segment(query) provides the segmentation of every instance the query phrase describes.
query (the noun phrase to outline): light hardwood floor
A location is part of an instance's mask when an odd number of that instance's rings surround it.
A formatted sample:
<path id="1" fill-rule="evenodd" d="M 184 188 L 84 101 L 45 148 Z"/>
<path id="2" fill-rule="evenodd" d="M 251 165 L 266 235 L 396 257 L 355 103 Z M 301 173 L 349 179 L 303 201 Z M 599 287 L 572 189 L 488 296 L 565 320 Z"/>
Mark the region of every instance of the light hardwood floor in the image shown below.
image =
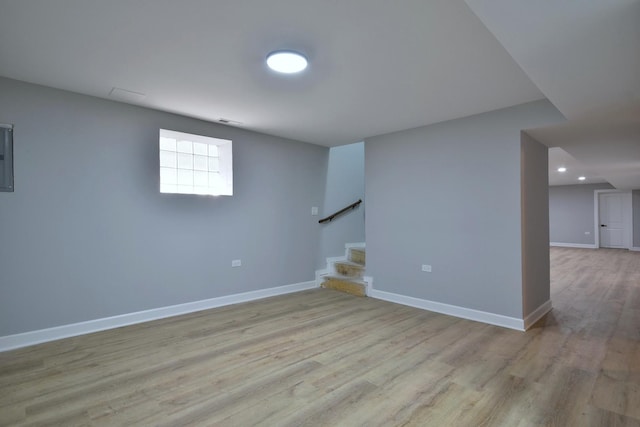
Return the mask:
<path id="1" fill-rule="evenodd" d="M 552 289 L 553 311 L 525 333 L 473 322 L 367 298 L 360 298 L 328 290 L 315 290 L 77 337 L 0 354 L 0 425 L 78 425 L 365 426 L 640 426 L 640 253 L 617 250 L 591 250 L 552 248 Z"/>

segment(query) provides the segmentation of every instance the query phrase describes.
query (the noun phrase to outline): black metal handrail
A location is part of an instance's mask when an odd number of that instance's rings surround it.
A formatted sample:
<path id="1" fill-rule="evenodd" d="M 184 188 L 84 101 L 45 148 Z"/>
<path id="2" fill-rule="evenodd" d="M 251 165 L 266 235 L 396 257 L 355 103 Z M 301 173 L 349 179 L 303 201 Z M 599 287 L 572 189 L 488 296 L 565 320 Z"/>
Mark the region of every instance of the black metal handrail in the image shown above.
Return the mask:
<path id="1" fill-rule="evenodd" d="M 336 217 L 340 215 L 349 210 L 351 210 L 357 208 L 362 202 L 361 198 L 359 200 L 344 208 L 318 221 L 320 223 L 329 222 L 331 221 Z"/>

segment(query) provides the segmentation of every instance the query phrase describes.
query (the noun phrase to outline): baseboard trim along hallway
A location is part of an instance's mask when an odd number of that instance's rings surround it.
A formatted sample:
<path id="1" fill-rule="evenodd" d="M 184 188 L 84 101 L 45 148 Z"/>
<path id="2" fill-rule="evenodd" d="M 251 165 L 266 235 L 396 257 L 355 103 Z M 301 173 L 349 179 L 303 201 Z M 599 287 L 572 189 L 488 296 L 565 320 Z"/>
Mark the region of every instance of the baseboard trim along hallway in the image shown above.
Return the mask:
<path id="1" fill-rule="evenodd" d="M 577 248 L 592 249 L 597 249 L 597 246 L 594 244 L 588 244 L 570 243 L 554 242 L 550 242 L 550 246 L 553 247 Z"/>
<path id="2" fill-rule="evenodd" d="M 527 330 L 532 326 L 552 309 L 552 304 L 551 300 L 548 300 L 527 316 L 525 317 L 524 322 L 524 329 Z"/>
<path id="3" fill-rule="evenodd" d="M 373 289 L 371 289 L 369 295 L 370 297 L 430 311 L 470 320 L 476 321 L 521 331 L 525 330 L 526 320 L 496 314 L 452 305 L 422 299 Z M 539 314 L 540 308 L 533 312 Z M 552 306 L 549 300 L 549 309 Z M 546 310 L 540 317 L 549 311 Z"/>
<path id="4" fill-rule="evenodd" d="M 33 331 L 0 337 L 0 352 L 70 337 L 126 326 L 199 311 L 224 306 L 257 300 L 269 297 L 302 291 L 318 287 L 315 280 L 311 281 L 219 297 L 125 314 Z"/>

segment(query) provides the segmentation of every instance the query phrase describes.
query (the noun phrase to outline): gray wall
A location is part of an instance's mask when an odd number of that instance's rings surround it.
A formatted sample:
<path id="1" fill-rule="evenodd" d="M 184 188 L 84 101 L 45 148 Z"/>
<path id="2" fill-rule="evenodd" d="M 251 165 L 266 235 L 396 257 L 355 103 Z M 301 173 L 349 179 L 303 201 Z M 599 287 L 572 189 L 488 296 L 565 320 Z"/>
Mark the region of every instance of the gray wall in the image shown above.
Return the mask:
<path id="1" fill-rule="evenodd" d="M 373 278 L 375 289 L 517 318 L 522 318 L 521 212 L 520 161 L 521 151 L 520 130 L 563 122 L 565 118 L 547 101 L 539 101 L 510 108 L 424 127 L 371 138 L 365 140 L 367 271 Z M 423 273 L 420 264 L 432 264 L 433 273 Z"/>
<path id="2" fill-rule="evenodd" d="M 0 123 L 0 192 L 5 191 L 12 191 L 13 187 L 12 158 L 13 160 L 12 149 L 12 129 L 9 128 Z"/>
<path id="3" fill-rule="evenodd" d="M 523 314 L 525 318 L 543 304 L 550 300 L 550 265 L 549 232 L 548 160 L 548 147 L 529 136 L 526 132 L 521 132 L 521 196 L 522 210 L 521 214 L 522 228 L 522 269 L 523 291 Z"/>
<path id="4" fill-rule="evenodd" d="M 601 189 L 611 189 L 615 187 L 606 184 L 585 184 L 554 186 L 549 187 L 549 218 L 550 242 L 555 243 L 580 244 L 595 245 L 594 228 L 594 190 Z M 588 236 L 585 232 L 589 232 Z"/>
<path id="5" fill-rule="evenodd" d="M 309 209 L 323 205 L 328 149 L 188 118 L 0 78 L 0 123 L 15 123 L 15 193 L 0 193 L 0 336 L 237 293 L 313 280 L 316 266 L 321 228 Z M 217 198 L 162 194 L 158 190 L 158 132 L 159 127 L 234 140 L 234 196 Z M 231 259 L 242 259 L 242 268 L 231 268 Z"/>
<path id="6" fill-rule="evenodd" d="M 321 248 L 318 268 L 325 267 L 327 257 L 342 256 L 345 252 L 345 243 L 365 242 L 364 163 L 364 142 L 342 146 L 330 148 L 327 176 L 327 183 L 325 192 L 324 207 L 321 217 L 327 216 L 362 198 L 363 202 L 358 208 L 322 225 Z"/>
<path id="7" fill-rule="evenodd" d="M 640 249 L 640 190 L 634 190 L 632 193 L 632 198 L 633 220 L 633 246 Z"/>

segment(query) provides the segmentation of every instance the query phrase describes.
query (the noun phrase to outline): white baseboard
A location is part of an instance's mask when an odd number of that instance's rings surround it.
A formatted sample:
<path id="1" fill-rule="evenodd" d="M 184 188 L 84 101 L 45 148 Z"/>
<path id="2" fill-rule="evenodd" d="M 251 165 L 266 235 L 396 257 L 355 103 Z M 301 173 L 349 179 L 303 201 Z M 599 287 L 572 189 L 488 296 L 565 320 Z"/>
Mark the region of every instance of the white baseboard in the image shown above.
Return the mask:
<path id="1" fill-rule="evenodd" d="M 327 257 L 326 260 L 327 266 L 329 266 L 332 264 L 336 262 L 344 261 L 348 260 L 346 256 L 339 256 L 337 257 Z"/>
<path id="2" fill-rule="evenodd" d="M 317 270 L 316 269 L 315 276 L 315 282 L 317 287 L 320 287 L 324 279 L 324 276 L 329 275 L 331 271 L 328 267 L 327 269 Z"/>
<path id="3" fill-rule="evenodd" d="M 82 322 L 12 335 L 0 337 L 0 352 L 70 337 L 106 330 L 194 312 L 229 305 L 316 288 L 316 280 L 306 282 L 230 295 L 142 311 Z"/>
<path id="4" fill-rule="evenodd" d="M 594 244 L 584 244 L 570 243 L 550 242 L 550 246 L 555 247 L 579 248 L 596 249 L 598 247 Z"/>
<path id="5" fill-rule="evenodd" d="M 370 276 L 364 276 L 363 279 L 366 285 L 365 293 L 367 296 L 371 296 L 370 294 L 373 289 L 373 278 Z"/>
<path id="6" fill-rule="evenodd" d="M 503 327 L 521 331 L 525 331 L 524 321 L 521 319 L 490 313 L 466 308 L 437 302 L 402 295 L 379 290 L 371 289 L 369 296 L 378 299 L 418 308 L 448 315 Z"/>
<path id="7" fill-rule="evenodd" d="M 640 247 L 632 247 L 628 249 L 631 251 L 640 251 Z"/>
<path id="8" fill-rule="evenodd" d="M 551 300 L 548 300 L 527 316 L 525 317 L 524 322 L 524 326 L 525 330 L 529 329 L 533 325 L 545 315 L 552 309 L 552 304 Z"/>
<path id="9" fill-rule="evenodd" d="M 366 247 L 366 243 L 364 242 L 358 242 L 356 243 L 346 243 L 345 245 L 345 249 L 354 248 L 364 248 Z"/>

